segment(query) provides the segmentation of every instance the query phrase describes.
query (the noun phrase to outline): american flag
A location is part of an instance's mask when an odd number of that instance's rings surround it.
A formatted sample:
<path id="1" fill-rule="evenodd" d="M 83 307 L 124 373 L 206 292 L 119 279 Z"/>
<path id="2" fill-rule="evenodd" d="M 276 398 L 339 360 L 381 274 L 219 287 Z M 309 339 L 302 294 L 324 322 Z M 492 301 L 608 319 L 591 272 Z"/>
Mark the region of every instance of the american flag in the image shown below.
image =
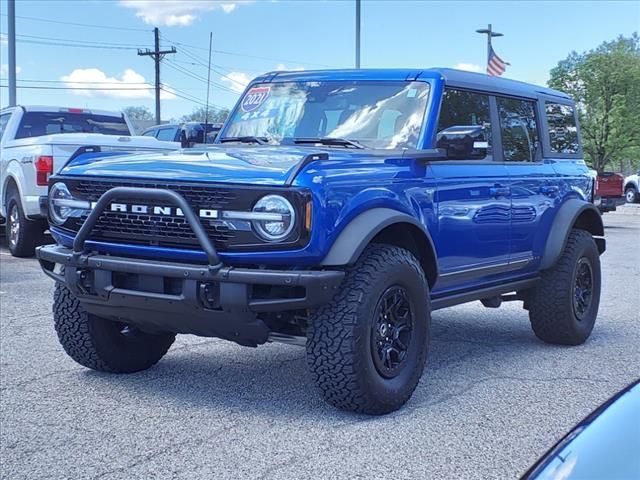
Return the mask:
<path id="1" fill-rule="evenodd" d="M 495 52 L 492 47 L 490 50 L 488 63 L 487 66 L 487 73 L 492 76 L 501 76 L 505 72 L 507 63 L 500 58 Z"/>

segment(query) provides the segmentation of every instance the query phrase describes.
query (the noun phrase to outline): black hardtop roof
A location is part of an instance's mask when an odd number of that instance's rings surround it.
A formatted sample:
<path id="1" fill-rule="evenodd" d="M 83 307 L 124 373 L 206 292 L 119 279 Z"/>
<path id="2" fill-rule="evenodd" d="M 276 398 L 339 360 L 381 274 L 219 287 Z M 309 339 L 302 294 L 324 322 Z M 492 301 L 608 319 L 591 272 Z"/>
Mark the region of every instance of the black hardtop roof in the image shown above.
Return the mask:
<path id="1" fill-rule="evenodd" d="M 409 69 L 394 68 L 390 69 L 349 69 L 290 71 L 280 71 L 270 72 L 256 78 L 255 82 L 313 81 L 348 80 L 378 80 L 383 81 L 390 80 L 394 81 L 420 79 L 442 79 L 449 86 L 528 98 L 535 98 L 544 95 L 561 99 L 567 102 L 572 102 L 571 97 L 560 91 L 541 86 L 506 78 L 490 76 L 485 74 L 449 68 Z"/>

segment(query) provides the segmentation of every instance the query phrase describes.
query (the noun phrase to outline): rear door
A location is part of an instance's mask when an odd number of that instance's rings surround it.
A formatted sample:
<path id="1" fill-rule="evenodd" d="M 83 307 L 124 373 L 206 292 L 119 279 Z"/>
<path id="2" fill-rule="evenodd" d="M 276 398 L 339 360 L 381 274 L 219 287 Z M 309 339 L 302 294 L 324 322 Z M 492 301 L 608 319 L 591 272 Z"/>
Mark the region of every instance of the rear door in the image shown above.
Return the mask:
<path id="1" fill-rule="evenodd" d="M 543 160 L 540 130 L 540 122 L 536 100 L 497 96 L 496 101 L 500 126 L 499 151 L 510 177 L 512 207 L 511 212 L 511 230 L 510 263 L 513 269 L 531 269 L 538 263 L 556 208 L 556 201 L 559 196 L 559 178 L 550 160 Z"/>
<path id="2" fill-rule="evenodd" d="M 439 262 L 440 278 L 434 292 L 470 287 L 477 283 L 483 283 L 492 278 L 497 278 L 508 268 L 510 244 L 510 215 L 511 203 L 508 171 L 505 165 L 494 161 L 494 139 L 497 129 L 497 120 L 493 114 L 494 100 L 487 94 L 456 89 L 447 89 L 443 96 L 437 132 L 455 126 L 484 126 L 487 146 L 485 157 L 431 162 L 429 168 L 437 184 L 437 190 L 434 197 L 438 219 L 438 229 L 433 238 Z"/>

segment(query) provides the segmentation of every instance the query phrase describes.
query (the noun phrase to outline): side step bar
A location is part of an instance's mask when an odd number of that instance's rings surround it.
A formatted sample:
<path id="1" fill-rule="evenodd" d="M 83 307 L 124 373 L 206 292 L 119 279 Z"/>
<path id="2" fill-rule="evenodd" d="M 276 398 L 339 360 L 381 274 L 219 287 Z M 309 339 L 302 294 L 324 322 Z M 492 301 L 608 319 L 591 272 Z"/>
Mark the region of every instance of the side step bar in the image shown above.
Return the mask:
<path id="1" fill-rule="evenodd" d="M 484 288 L 479 290 L 475 290 L 470 292 L 454 293 L 454 294 L 441 297 L 432 298 L 431 303 L 432 310 L 436 310 L 473 301 L 499 296 L 511 292 L 522 290 L 533 287 L 541 279 L 537 278 L 522 280 L 497 286 Z"/>

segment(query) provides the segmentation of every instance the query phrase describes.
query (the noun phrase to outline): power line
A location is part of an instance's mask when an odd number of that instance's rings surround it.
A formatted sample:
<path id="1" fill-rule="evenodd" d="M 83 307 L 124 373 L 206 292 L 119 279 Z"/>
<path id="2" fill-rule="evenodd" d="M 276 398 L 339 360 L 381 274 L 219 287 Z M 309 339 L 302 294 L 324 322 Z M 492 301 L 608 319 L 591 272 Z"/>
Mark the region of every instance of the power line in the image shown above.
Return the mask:
<path id="1" fill-rule="evenodd" d="M 186 54 L 189 57 L 195 60 L 200 65 L 207 69 L 208 71 L 212 71 L 221 75 L 225 78 L 243 88 L 247 85 L 234 79 L 230 77 L 225 73 L 217 70 L 216 69 L 202 63 L 198 57 L 188 52 L 188 50 L 182 49 L 182 53 Z M 233 92 L 236 93 L 238 92 Z"/>
<path id="2" fill-rule="evenodd" d="M 21 79 L 17 80 L 21 82 L 36 83 L 53 83 L 76 84 L 89 84 L 120 85 L 124 83 L 120 81 L 96 81 L 56 80 L 45 80 L 25 79 Z M 150 86 L 148 82 L 126 82 L 126 85 L 148 85 Z M 6 79 L 0 77 L 0 81 L 5 81 Z"/>
<path id="3" fill-rule="evenodd" d="M 55 90 L 84 90 L 107 91 L 144 91 L 153 90 L 155 87 L 146 87 L 130 88 L 126 87 L 122 88 L 118 88 L 82 87 L 81 88 L 75 87 L 70 87 L 48 86 L 36 86 L 32 85 L 26 86 L 22 86 L 18 85 L 17 88 L 22 89 L 32 89 Z M 0 88 L 4 88 L 8 85 L 0 85 Z"/>
<path id="4" fill-rule="evenodd" d="M 173 64 L 173 61 L 167 61 L 166 65 L 175 70 L 191 78 L 202 82 L 207 84 L 207 79 L 203 77 L 188 70 L 184 69 L 178 65 Z M 209 84 L 216 87 L 221 90 L 231 93 L 237 94 L 238 92 L 230 88 L 218 83 L 209 80 Z"/>
<path id="5" fill-rule="evenodd" d="M 110 25 L 86 24 L 85 23 L 71 22 L 47 19 L 27 16 L 22 16 L 16 15 L 16 19 L 17 18 L 24 20 L 34 21 L 57 24 L 77 26 L 83 27 L 98 28 L 113 30 L 134 31 L 148 33 L 152 29 L 145 29 L 130 27 L 126 27 Z M 6 14 L 0 14 L 0 16 L 6 17 Z"/>
<path id="6" fill-rule="evenodd" d="M 110 46 L 127 47 L 137 48 L 137 45 L 128 43 L 104 42 L 105 41 L 95 42 L 97 41 L 81 40 L 79 41 L 75 39 L 62 38 L 54 37 L 38 36 L 23 34 L 18 34 L 17 37 L 41 40 L 46 40 L 64 42 L 76 43 L 96 45 L 106 46 Z"/>
<path id="7" fill-rule="evenodd" d="M 173 87 L 163 88 L 166 87 L 162 84 L 161 89 L 166 92 L 174 95 L 178 97 L 192 102 L 201 106 L 206 107 L 205 103 L 199 100 L 195 97 Z M 229 109 L 226 107 L 214 104 L 210 104 L 209 106 L 219 109 Z"/>
<path id="8" fill-rule="evenodd" d="M 42 45 L 51 46 L 70 47 L 75 48 L 92 48 L 96 49 L 119 50 L 138 50 L 134 47 L 103 46 L 99 45 L 85 45 L 77 43 L 66 43 L 46 41 L 32 40 L 27 40 L 17 39 L 17 43 L 22 43 Z"/>
<path id="9" fill-rule="evenodd" d="M 323 64 L 309 62 L 305 62 L 297 60 L 277 59 L 276 58 L 259 56 L 254 55 L 237 53 L 221 50 L 213 50 L 213 53 L 250 58 L 286 63 L 299 64 L 323 67 L 328 68 L 335 68 L 334 66 Z M 179 46 L 191 48 L 200 50 L 209 51 L 206 48 L 194 45 L 187 44 L 180 42 L 176 42 L 166 37 L 167 41 Z"/>

